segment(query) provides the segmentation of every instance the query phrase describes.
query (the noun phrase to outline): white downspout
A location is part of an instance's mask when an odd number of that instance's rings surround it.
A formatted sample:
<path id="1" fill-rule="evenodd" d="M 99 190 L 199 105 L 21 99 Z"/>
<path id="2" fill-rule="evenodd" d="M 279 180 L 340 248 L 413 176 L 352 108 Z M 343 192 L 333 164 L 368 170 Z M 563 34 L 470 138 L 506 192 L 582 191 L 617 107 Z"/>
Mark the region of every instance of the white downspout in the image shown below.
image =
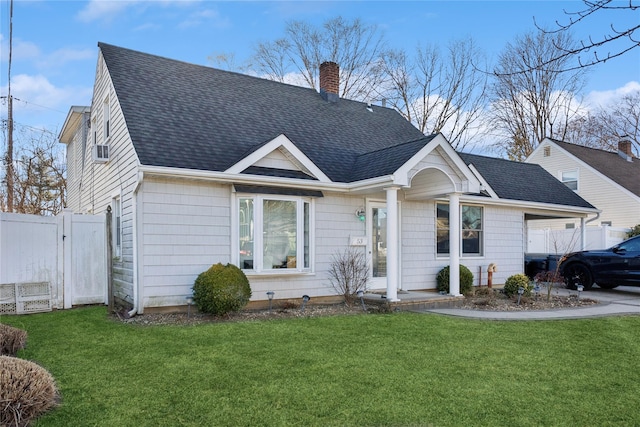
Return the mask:
<path id="1" fill-rule="evenodd" d="M 138 230 L 137 203 L 138 192 L 142 184 L 144 176 L 144 172 L 139 172 L 137 178 L 132 196 L 132 236 L 133 258 L 133 282 L 132 286 L 133 290 L 133 308 L 128 313 L 129 317 L 132 317 L 138 313 L 140 305 L 139 302 L 139 293 L 138 255 L 138 241 L 137 234 Z"/>

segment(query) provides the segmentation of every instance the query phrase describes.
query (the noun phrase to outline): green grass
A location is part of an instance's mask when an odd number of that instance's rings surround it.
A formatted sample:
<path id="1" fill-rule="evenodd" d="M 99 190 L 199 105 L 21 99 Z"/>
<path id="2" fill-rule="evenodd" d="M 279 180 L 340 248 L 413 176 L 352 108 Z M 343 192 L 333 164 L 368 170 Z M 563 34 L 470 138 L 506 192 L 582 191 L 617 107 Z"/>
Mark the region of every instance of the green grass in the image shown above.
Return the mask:
<path id="1" fill-rule="evenodd" d="M 194 326 L 134 326 L 108 320 L 105 308 L 94 307 L 16 317 L 2 316 L 2 322 L 28 330 L 28 347 L 19 354 L 47 368 L 55 377 L 62 395 L 62 405 L 36 422 L 36 426 L 214 426 L 295 425 L 306 426 L 622 426 L 640 425 L 640 370 L 636 367 L 640 352 L 640 316 L 565 321 L 515 322 L 482 321 L 412 313 L 292 319 L 256 322 L 207 324 Z"/>

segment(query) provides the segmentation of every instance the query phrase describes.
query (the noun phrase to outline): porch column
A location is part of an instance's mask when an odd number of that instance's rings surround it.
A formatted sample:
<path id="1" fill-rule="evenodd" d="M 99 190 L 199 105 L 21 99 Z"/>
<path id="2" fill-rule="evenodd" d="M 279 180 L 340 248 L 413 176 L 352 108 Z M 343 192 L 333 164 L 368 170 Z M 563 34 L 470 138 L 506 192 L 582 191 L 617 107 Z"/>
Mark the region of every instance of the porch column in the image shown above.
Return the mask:
<path id="1" fill-rule="evenodd" d="M 586 225 L 585 219 L 583 216 L 580 220 L 581 222 L 581 226 L 580 224 L 581 230 L 581 249 L 582 251 L 586 250 L 586 247 L 587 233 L 585 225 Z"/>
<path id="2" fill-rule="evenodd" d="M 385 188 L 386 194 L 387 220 L 386 219 L 387 233 L 387 253 L 386 257 L 387 267 L 387 285 L 386 296 L 388 301 L 399 301 L 397 295 L 399 266 L 398 265 L 398 227 L 398 218 L 397 195 L 398 187 Z"/>
<path id="3" fill-rule="evenodd" d="M 460 276 L 459 272 L 460 260 L 460 243 L 461 237 L 460 214 L 459 193 L 451 193 L 449 196 L 449 247 L 450 251 L 449 255 L 450 259 L 450 280 L 449 278 L 450 295 L 455 296 L 460 296 Z"/>

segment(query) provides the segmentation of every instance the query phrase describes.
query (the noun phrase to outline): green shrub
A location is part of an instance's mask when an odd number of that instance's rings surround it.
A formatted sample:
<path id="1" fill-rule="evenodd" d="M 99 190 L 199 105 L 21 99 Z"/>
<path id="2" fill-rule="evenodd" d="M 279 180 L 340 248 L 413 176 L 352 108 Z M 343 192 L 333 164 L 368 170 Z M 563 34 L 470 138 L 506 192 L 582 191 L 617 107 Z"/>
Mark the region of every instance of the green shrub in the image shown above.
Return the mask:
<path id="1" fill-rule="evenodd" d="M 57 405 L 58 399 L 58 394 L 54 380 L 48 371 L 33 362 L 8 356 L 0 356 L 0 426 L 27 426 L 38 417 Z"/>
<path id="2" fill-rule="evenodd" d="M 194 284 L 193 289 L 194 302 L 200 312 L 218 315 L 223 315 L 232 312 L 240 311 L 248 303 L 252 293 L 247 277 L 239 268 L 231 264 L 224 265 L 218 263 L 199 275 Z"/>
<path id="3" fill-rule="evenodd" d="M 473 287 L 473 275 L 469 269 L 465 265 L 460 264 L 460 292 L 465 295 L 472 291 Z M 450 267 L 446 266 L 437 274 L 436 278 L 438 291 L 443 291 L 446 293 L 450 293 L 449 284 L 449 272 Z"/>
<path id="4" fill-rule="evenodd" d="M 15 356 L 19 350 L 24 348 L 26 344 L 27 332 L 23 330 L 4 324 L 0 324 L 0 355 Z"/>
<path id="5" fill-rule="evenodd" d="M 524 290 L 524 296 L 531 296 L 531 292 L 533 287 L 527 275 L 521 273 L 510 276 L 505 282 L 504 289 L 504 293 L 508 296 L 513 296 L 518 294 L 518 289 L 523 286 Z"/>
<path id="6" fill-rule="evenodd" d="M 640 224 L 637 224 L 628 232 L 626 237 L 629 238 L 639 235 L 640 235 Z"/>

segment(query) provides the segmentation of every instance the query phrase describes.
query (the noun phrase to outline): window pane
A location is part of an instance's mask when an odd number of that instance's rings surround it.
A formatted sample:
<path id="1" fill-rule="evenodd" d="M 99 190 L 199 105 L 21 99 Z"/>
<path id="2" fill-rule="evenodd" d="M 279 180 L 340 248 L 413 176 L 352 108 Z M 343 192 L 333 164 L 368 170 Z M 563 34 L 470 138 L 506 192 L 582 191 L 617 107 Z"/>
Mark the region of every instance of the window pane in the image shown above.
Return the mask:
<path id="1" fill-rule="evenodd" d="M 306 202 L 304 204 L 304 264 L 304 268 L 310 268 L 310 204 Z"/>
<path id="2" fill-rule="evenodd" d="M 449 254 L 449 204 L 437 204 L 437 217 L 436 221 L 437 235 L 437 254 Z"/>
<path id="3" fill-rule="evenodd" d="M 462 206 L 462 229 L 480 230 L 482 221 L 482 208 L 474 206 Z"/>
<path id="4" fill-rule="evenodd" d="M 240 253 L 239 262 L 241 269 L 253 269 L 254 265 L 254 203 L 253 199 L 240 199 L 239 214 L 239 249 Z"/>
<path id="5" fill-rule="evenodd" d="M 437 253 L 440 254 L 449 254 L 449 231 L 447 230 L 438 230 L 437 233 Z"/>
<path id="6" fill-rule="evenodd" d="M 449 229 L 449 205 L 443 204 L 437 204 L 437 229 Z"/>
<path id="7" fill-rule="evenodd" d="M 292 201 L 263 200 L 263 242 L 264 246 L 263 261 L 263 269 L 288 268 L 296 268 L 296 259 L 297 233 L 296 202 Z"/>
<path id="8" fill-rule="evenodd" d="M 562 172 L 562 181 L 566 186 L 572 190 L 576 191 L 577 190 L 578 182 L 578 172 L 574 170 L 575 171 L 566 171 Z"/>
<path id="9" fill-rule="evenodd" d="M 481 240 L 481 234 L 479 231 L 475 231 L 463 230 L 463 244 L 462 242 L 463 250 L 463 254 L 480 254 Z"/>

